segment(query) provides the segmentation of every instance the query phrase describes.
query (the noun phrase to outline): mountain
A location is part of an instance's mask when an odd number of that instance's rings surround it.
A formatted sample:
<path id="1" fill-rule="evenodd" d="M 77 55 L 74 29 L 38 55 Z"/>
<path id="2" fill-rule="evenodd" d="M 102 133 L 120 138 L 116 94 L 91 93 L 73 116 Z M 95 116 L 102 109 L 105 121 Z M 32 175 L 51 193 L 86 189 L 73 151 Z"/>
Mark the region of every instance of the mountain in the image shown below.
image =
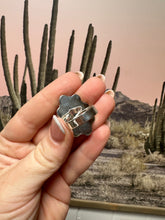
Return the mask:
<path id="1" fill-rule="evenodd" d="M 133 122 L 137 122 L 144 126 L 146 121 L 151 121 L 152 115 L 152 107 L 148 104 L 136 100 L 132 100 L 120 92 L 119 91 L 115 93 L 115 99 L 116 105 L 114 111 L 111 116 L 111 118 L 117 121 L 124 120 L 130 120 L 130 118 Z M 7 114 L 11 113 L 12 109 L 12 104 L 11 100 L 9 96 L 4 96 L 0 97 L 0 111 L 6 114 Z"/>
<path id="2" fill-rule="evenodd" d="M 9 96 L 1 96 L 0 99 L 0 112 L 3 112 L 5 114 L 11 114 L 12 112 L 12 102 Z"/>
<path id="3" fill-rule="evenodd" d="M 152 117 L 152 106 L 151 106 L 148 104 L 141 102 L 137 100 L 132 100 L 123 94 L 121 94 L 123 93 L 119 91 L 115 93 L 115 99 L 116 105 L 114 111 L 111 116 L 111 118 L 117 121 L 124 120 L 131 120 L 136 123 L 136 122 L 142 124 L 140 125 L 144 126 L 146 121 L 151 121 Z"/>

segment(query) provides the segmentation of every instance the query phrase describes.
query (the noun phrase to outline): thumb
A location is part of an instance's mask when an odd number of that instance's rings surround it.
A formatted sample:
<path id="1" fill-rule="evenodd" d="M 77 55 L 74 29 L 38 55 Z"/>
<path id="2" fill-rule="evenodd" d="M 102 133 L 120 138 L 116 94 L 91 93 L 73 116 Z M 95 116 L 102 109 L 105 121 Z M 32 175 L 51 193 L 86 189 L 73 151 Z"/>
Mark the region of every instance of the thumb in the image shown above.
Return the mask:
<path id="1" fill-rule="evenodd" d="M 68 156 L 70 152 L 73 140 L 73 136 L 71 131 L 62 119 L 59 119 L 54 115 L 52 121 L 50 128 L 49 134 L 37 145 L 35 149 L 17 164 L 14 168 L 13 172 L 17 177 L 16 184 L 19 185 L 19 190 L 35 190 L 39 189 L 42 185 L 51 175 L 57 171 L 64 162 Z"/>

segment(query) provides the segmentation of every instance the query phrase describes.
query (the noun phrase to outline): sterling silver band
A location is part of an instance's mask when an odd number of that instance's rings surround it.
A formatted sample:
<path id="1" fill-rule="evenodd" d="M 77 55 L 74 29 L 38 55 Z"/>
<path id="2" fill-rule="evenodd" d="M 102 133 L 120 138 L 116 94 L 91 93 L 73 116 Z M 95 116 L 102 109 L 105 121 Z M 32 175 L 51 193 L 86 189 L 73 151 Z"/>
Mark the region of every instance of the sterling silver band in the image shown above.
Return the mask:
<path id="1" fill-rule="evenodd" d="M 87 122 L 91 120 L 93 120 L 94 116 L 97 112 L 95 108 L 93 107 L 95 106 L 88 106 L 87 108 L 83 109 L 82 110 L 81 106 L 78 106 L 72 109 L 61 118 L 65 119 L 63 120 L 68 123 L 71 128 L 71 129 L 75 129 L 77 127 L 82 125 Z"/>
<path id="2" fill-rule="evenodd" d="M 64 95 L 60 96 L 59 103 L 60 104 L 58 109 L 57 110 L 57 115 L 63 119 L 68 125 L 72 130 L 75 137 L 82 135 L 90 135 L 92 131 L 92 124 L 95 119 L 95 116 L 97 112 L 94 106 L 90 106 L 86 103 L 83 103 L 80 97 L 76 94 L 69 96 Z"/>

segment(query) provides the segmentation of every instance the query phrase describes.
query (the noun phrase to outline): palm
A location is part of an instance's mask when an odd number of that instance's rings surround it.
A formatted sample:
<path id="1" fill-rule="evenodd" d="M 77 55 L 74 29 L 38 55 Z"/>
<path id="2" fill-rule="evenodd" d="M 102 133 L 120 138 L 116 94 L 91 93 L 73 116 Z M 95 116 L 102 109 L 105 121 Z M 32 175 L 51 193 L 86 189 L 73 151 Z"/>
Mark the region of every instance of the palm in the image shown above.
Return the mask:
<path id="1" fill-rule="evenodd" d="M 1 167 L 0 176 L 0 219 L 7 217 L 21 219 L 64 219 L 68 210 L 70 199 L 70 185 L 87 169 L 100 153 L 103 148 L 106 141 L 109 136 L 109 129 L 104 123 L 106 119 L 113 109 L 114 105 L 114 100 L 104 93 L 105 89 L 105 85 L 101 80 L 96 77 L 89 80 L 81 86 L 81 82 L 77 75 L 72 73 L 67 73 L 44 89 L 19 110 L 17 114 L 12 118 L 0 135 L 0 163 Z M 69 139 L 61 146 L 56 145 L 54 151 L 46 146 L 50 143 L 49 136 L 50 120 L 57 108 L 59 96 L 63 94 L 71 95 L 75 93 L 79 94 L 83 101 L 90 104 L 94 104 L 98 112 L 93 127 L 94 132 L 87 138 L 79 138 L 73 141 L 73 136 L 69 133 L 65 136 Z"/>

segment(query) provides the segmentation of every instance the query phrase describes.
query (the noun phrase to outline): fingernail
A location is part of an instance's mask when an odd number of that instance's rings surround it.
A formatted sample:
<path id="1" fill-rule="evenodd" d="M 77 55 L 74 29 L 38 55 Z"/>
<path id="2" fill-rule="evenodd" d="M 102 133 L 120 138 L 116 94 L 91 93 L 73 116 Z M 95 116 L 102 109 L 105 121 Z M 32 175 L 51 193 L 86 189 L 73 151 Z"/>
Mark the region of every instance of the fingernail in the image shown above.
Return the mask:
<path id="1" fill-rule="evenodd" d="M 100 78 L 104 83 L 105 81 L 105 76 L 102 74 L 98 74 L 96 77 Z"/>
<path id="2" fill-rule="evenodd" d="M 81 80 L 82 81 L 84 77 L 84 73 L 80 71 L 76 71 L 78 72 L 75 72 L 79 77 Z"/>
<path id="3" fill-rule="evenodd" d="M 108 89 L 104 92 L 114 98 L 115 94 L 113 90 Z"/>
<path id="4" fill-rule="evenodd" d="M 51 126 L 50 130 L 51 136 L 54 141 L 59 142 L 63 141 L 65 137 L 65 131 L 62 125 L 56 116 L 57 115 L 53 115 L 52 123 Z"/>

